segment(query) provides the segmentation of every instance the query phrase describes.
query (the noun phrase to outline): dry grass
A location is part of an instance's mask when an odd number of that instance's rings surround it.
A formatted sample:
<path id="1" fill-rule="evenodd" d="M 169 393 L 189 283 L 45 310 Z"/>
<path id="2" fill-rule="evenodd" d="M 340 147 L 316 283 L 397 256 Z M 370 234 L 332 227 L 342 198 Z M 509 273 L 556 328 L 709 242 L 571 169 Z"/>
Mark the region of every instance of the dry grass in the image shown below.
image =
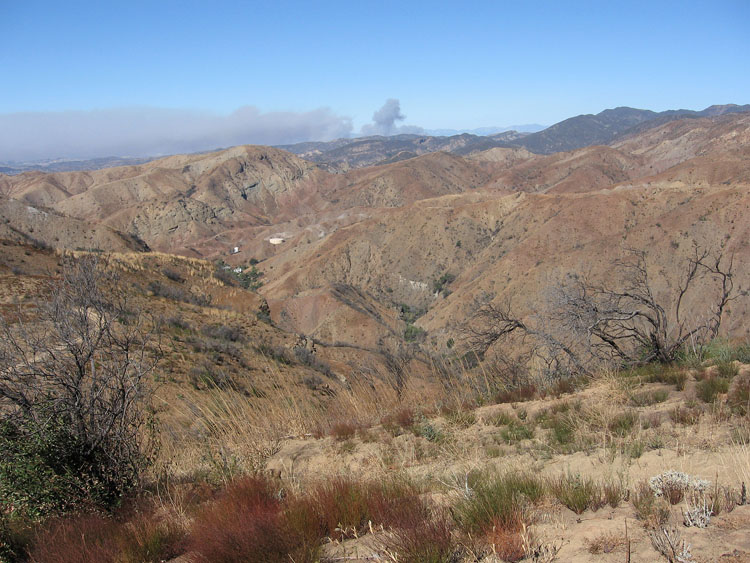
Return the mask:
<path id="1" fill-rule="evenodd" d="M 313 372 L 300 363 L 285 364 L 247 348 L 230 360 L 241 377 L 225 385 L 188 390 L 181 379 L 160 388 L 163 448 L 159 469 L 170 477 L 155 487 L 159 510 L 118 517 L 84 516 L 48 524 L 34 549 L 38 561 L 107 561 L 114 552 L 136 554 L 123 561 L 151 561 L 186 552 L 180 538 L 189 533 L 191 546 L 210 561 L 314 561 L 326 541 L 344 542 L 372 531 L 384 551 L 395 561 L 450 561 L 464 547 L 484 557 L 493 555 L 509 561 L 530 557 L 529 547 L 540 523 L 539 502 L 568 518 L 607 505 L 637 517 L 650 528 L 666 525 L 671 507 L 640 486 L 628 497 L 622 484 L 643 469 L 625 455 L 637 443 L 663 436 L 665 456 L 693 456 L 701 441 L 720 451 L 732 486 L 717 488 L 711 499 L 725 512 L 735 505 L 742 481 L 750 485 L 750 452 L 747 441 L 738 438 L 726 449 L 727 426 L 738 427 L 745 400 L 742 369 L 734 378 L 727 409 L 721 392 L 715 393 L 716 409 L 688 400 L 695 384 L 682 393 L 687 377 L 685 369 L 648 368 L 630 376 L 607 371 L 570 399 L 554 401 L 542 397 L 575 390 L 570 385 L 538 392 L 522 385 L 503 397 L 485 368 L 454 367 L 411 379 L 397 394 L 387 371 L 348 374 L 347 385 L 317 374 L 330 388 L 330 394 L 312 393 L 304 378 Z M 251 325 L 233 311 L 184 305 L 184 310 L 158 299 L 158 313 L 178 319 L 172 328 L 175 338 L 170 374 L 178 374 L 212 353 L 190 351 L 184 341 L 191 327 L 237 327 L 255 344 L 263 333 L 269 345 L 288 352 L 294 349 L 273 327 Z M 255 476 L 289 438 L 310 440 L 302 445 L 329 459 L 329 467 L 294 468 L 287 481 L 271 483 Z M 174 264 L 161 257 L 152 264 L 140 257 L 123 259 L 121 268 L 160 272 L 171 266 L 187 282 L 222 290 L 201 261 Z M 513 465 L 523 470 L 504 474 L 486 470 L 468 477 L 462 492 L 423 488 L 434 484 L 433 475 L 460 469 Z M 423 480 L 419 486 L 398 479 L 373 482 L 354 477 L 323 478 L 320 473 L 348 474 L 344 462 L 361 471 L 391 475 L 399 467 Z M 589 542 L 592 553 L 608 553 L 621 547 L 621 536 L 602 534 Z M 616 453 L 621 453 L 623 480 L 601 480 L 601 475 L 613 475 Z M 524 401 L 513 406 L 476 408 L 494 399 Z M 537 472 L 545 467 L 555 478 L 541 478 Z M 672 385 L 666 397 L 657 383 Z M 223 337 L 209 328 L 207 338 Z M 205 479 L 212 485 L 186 485 Z M 441 385 L 425 385 L 428 379 L 440 380 Z M 373 459 L 359 459 L 370 448 Z M 83 545 L 75 540 L 83 533 L 87 540 Z M 592 455 L 568 455 L 580 450 Z M 329 436 L 346 442 L 336 445 Z M 654 456 L 642 466 L 653 466 Z"/>
<path id="2" fill-rule="evenodd" d="M 169 519 L 160 519 L 152 512 L 135 514 L 124 521 L 96 514 L 78 516 L 49 522 L 38 535 L 29 556 L 30 561 L 41 563 L 98 563 L 106 561 L 116 561 L 124 563 L 141 563 L 152 562 L 157 563 L 174 557 L 182 553 L 183 547 L 184 532 L 181 527 Z"/>
<path id="3" fill-rule="evenodd" d="M 391 560 L 401 563 L 443 563 L 454 560 L 457 549 L 449 518 L 442 512 L 438 511 L 430 518 L 426 519 L 421 517 L 409 522 L 402 522 L 400 527 L 387 534 L 381 542 L 383 550 Z"/>
<path id="4" fill-rule="evenodd" d="M 604 532 L 592 539 L 587 539 L 585 540 L 588 547 L 588 552 L 594 555 L 605 554 L 611 553 L 625 546 L 626 543 L 625 536 L 611 532 Z"/>
<path id="5" fill-rule="evenodd" d="M 550 480 L 549 487 L 552 494 L 560 503 L 575 513 L 580 515 L 588 509 L 595 511 L 604 506 L 607 501 L 601 485 L 591 478 L 584 477 L 577 475 L 566 474 Z"/>
<path id="6" fill-rule="evenodd" d="M 750 440 L 740 439 L 734 439 L 731 444 L 726 453 L 722 455 L 722 462 L 728 469 L 733 478 L 733 482 L 738 488 L 742 488 L 743 483 L 746 489 L 750 489 Z"/>
<path id="7" fill-rule="evenodd" d="M 263 562 L 302 561 L 314 561 L 317 549 L 310 549 L 301 530 L 291 533 L 283 512 L 282 504 L 276 493 L 266 481 L 256 478 L 244 478 L 231 484 L 216 501 L 208 505 L 200 512 L 192 526 L 188 546 L 189 550 L 197 555 L 200 561 L 215 563 Z"/>

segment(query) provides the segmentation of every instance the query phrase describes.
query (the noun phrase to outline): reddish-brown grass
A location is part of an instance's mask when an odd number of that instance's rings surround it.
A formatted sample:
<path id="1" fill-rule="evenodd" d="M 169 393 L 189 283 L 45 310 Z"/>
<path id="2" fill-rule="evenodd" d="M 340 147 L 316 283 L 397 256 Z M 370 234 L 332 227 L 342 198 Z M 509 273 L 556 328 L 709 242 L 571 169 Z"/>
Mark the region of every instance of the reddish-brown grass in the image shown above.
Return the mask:
<path id="1" fill-rule="evenodd" d="M 373 526 L 394 527 L 404 527 L 417 520 L 424 521 L 428 518 L 429 513 L 416 491 L 410 484 L 397 481 L 382 483 L 370 482 L 360 482 L 343 478 L 337 478 L 321 484 L 316 487 L 307 495 L 298 499 L 287 508 L 298 530 L 305 529 L 304 535 L 308 536 L 314 532 L 320 537 L 327 537 L 339 538 L 355 531 L 360 532 L 371 522 Z"/>
<path id="2" fill-rule="evenodd" d="M 330 430 L 330 435 L 336 439 L 341 441 L 353 438 L 360 426 L 352 422 L 344 421 L 340 421 L 333 424 Z"/>
<path id="3" fill-rule="evenodd" d="M 406 407 L 404 407 L 381 418 L 381 424 L 385 430 L 395 437 L 407 430 L 413 427 L 415 423 L 415 415 L 413 409 Z"/>
<path id="4" fill-rule="evenodd" d="M 30 555 L 30 560 L 37 563 L 100 563 L 112 561 L 123 562 L 160 562 L 179 555 L 183 538 L 183 531 L 171 521 L 158 519 L 153 513 L 135 512 L 127 519 L 117 519 L 95 514 L 75 516 L 52 521 L 38 534 Z"/>
<path id="5" fill-rule="evenodd" d="M 509 529 L 502 526 L 498 526 L 488 533 L 486 539 L 491 546 L 494 552 L 501 560 L 509 562 L 515 562 L 523 560 L 526 554 L 523 538 L 519 529 Z"/>
<path id="6" fill-rule="evenodd" d="M 529 401 L 535 398 L 537 394 L 537 389 L 534 384 L 528 383 L 515 388 L 499 392 L 495 397 L 495 403 L 508 403 Z"/>
<path id="7" fill-rule="evenodd" d="M 404 428 L 410 428 L 414 424 L 415 420 L 415 416 L 413 410 L 409 408 L 403 408 L 396 412 L 394 416 L 395 422 Z"/>
<path id="8" fill-rule="evenodd" d="M 87 515 L 74 518 L 62 519 L 51 523 L 39 535 L 30 556 L 30 560 L 36 563 L 91 563 L 107 561 L 112 561 L 117 551 L 117 524 L 111 520 L 99 515 Z"/>
<path id="9" fill-rule="evenodd" d="M 189 549 L 197 554 L 201 561 L 216 563 L 251 562 L 274 562 L 289 561 L 290 553 L 297 547 L 295 538 L 287 533 L 280 502 L 266 481 L 255 477 L 245 477 L 231 484 L 219 498 L 201 511 L 193 524 L 188 543 Z"/>
<path id="10" fill-rule="evenodd" d="M 427 519 L 421 514 L 410 522 L 402 522 L 402 527 L 398 528 L 391 532 L 383 542 L 387 550 L 397 556 L 399 562 L 410 563 L 440 563 L 453 560 L 456 549 L 453 541 L 450 522 L 444 514 L 437 514 L 431 519 Z"/>

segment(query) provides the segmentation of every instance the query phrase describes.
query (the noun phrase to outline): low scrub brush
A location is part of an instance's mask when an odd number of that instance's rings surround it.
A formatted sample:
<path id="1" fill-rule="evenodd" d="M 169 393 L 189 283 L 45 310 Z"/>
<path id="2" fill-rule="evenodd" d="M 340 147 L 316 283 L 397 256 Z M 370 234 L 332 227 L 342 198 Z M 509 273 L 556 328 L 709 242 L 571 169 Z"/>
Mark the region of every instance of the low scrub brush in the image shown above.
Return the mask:
<path id="1" fill-rule="evenodd" d="M 601 486 L 592 479 L 576 475 L 566 474 L 550 481 L 550 489 L 553 496 L 562 504 L 577 514 L 581 514 L 588 509 L 596 511 L 604 505 L 606 501 L 604 493 Z"/>

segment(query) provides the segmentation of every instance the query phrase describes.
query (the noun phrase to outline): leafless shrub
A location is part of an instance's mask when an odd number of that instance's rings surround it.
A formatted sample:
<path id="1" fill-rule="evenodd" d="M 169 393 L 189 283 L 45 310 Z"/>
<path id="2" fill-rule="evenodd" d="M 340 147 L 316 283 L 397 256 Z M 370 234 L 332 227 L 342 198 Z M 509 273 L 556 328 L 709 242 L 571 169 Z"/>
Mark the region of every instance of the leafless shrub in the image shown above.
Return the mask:
<path id="1" fill-rule="evenodd" d="M 686 527 L 692 527 L 705 528 L 709 525 L 713 512 L 713 503 L 709 502 L 705 494 L 700 493 L 689 494 L 686 498 L 686 507 L 683 511 L 683 522 Z"/>
<path id="2" fill-rule="evenodd" d="M 630 249 L 628 257 L 613 263 L 619 279 L 616 287 L 591 282 L 582 277 L 573 276 L 556 291 L 558 319 L 562 326 L 580 337 L 588 340 L 591 352 L 596 356 L 632 364 L 653 362 L 673 363 L 686 345 L 702 347 L 717 336 L 725 308 L 736 296 L 733 277 L 733 256 L 725 259 L 722 252 L 712 253 L 695 245 L 692 256 L 685 261 L 680 280 L 667 285 L 676 287 L 667 297 L 657 295 L 645 251 Z M 688 318 L 684 309 L 686 298 L 700 291 L 708 305 L 704 315 Z"/>
<path id="3" fill-rule="evenodd" d="M 673 527 L 663 527 L 648 531 L 649 537 L 654 548 L 661 554 L 671 563 L 692 563 L 694 560 L 690 552 L 690 545 L 686 543 L 677 529 Z"/>
<path id="4" fill-rule="evenodd" d="M 571 345 L 558 338 L 545 326 L 546 322 L 544 317 L 537 317 L 534 322 L 523 320 L 514 313 L 511 302 L 508 300 L 499 304 L 489 301 L 477 305 L 476 312 L 464 326 L 465 339 L 472 350 L 482 356 L 493 346 L 508 339 L 512 336 L 518 336 L 521 340 L 521 344 L 530 344 L 531 353 L 530 358 L 537 361 L 542 368 L 543 376 L 551 382 L 574 373 L 590 373 L 579 355 Z"/>
<path id="5" fill-rule="evenodd" d="M 481 355 L 501 343 L 519 339 L 514 345 L 530 350 L 531 358 L 545 383 L 550 384 L 574 374 L 590 374 L 596 362 L 609 361 L 633 365 L 652 362 L 673 363 L 687 345 L 702 347 L 717 336 L 725 308 L 736 296 L 733 275 L 733 257 L 725 258 L 722 252 L 713 253 L 695 246 L 693 255 L 685 261 L 680 281 L 666 280 L 666 286 L 676 288 L 666 295 L 657 294 L 645 252 L 632 249 L 625 258 L 612 264 L 618 281 L 612 286 L 593 282 L 582 276 L 573 275 L 563 282 L 549 289 L 543 309 L 522 317 L 514 312 L 510 300 L 497 302 L 486 296 L 464 327 L 465 340 L 470 349 Z M 700 291 L 708 308 L 703 314 L 687 318 L 685 303 Z"/>
<path id="6" fill-rule="evenodd" d="M 89 255 L 65 262 L 62 279 L 49 288 L 49 298 L 39 304 L 34 315 L 20 315 L 14 324 L 0 318 L 0 412 L 6 428 L 12 428 L 11 437 L 19 443 L 38 440 L 42 448 L 52 448 L 56 453 L 46 465 L 54 471 L 78 476 L 106 497 L 98 499 L 109 503 L 136 482 L 145 460 L 142 429 L 148 418 L 147 408 L 149 396 L 147 379 L 152 373 L 160 355 L 154 335 L 157 328 L 138 307 L 129 303 L 116 275 L 98 257 Z"/>

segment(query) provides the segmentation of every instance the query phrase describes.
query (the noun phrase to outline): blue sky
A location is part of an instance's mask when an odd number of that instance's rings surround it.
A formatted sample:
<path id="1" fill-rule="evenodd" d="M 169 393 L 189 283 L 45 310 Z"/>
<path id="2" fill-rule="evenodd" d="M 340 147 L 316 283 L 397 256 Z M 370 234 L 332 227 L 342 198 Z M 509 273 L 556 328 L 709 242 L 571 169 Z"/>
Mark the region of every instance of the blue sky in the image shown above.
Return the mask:
<path id="1" fill-rule="evenodd" d="M 750 2 L 744 0 L 705 2 L 405 2 L 255 2 L 205 1 L 52 2 L 0 0 L 0 115 L 31 111 L 41 120 L 45 113 L 146 107 L 188 111 L 225 117 L 247 105 L 261 113 L 308 114 L 323 107 L 357 133 L 388 98 L 398 99 L 407 124 L 430 128 L 462 128 L 529 123 L 550 124 L 570 116 L 622 105 L 659 110 L 675 108 L 701 109 L 715 103 L 749 103 L 750 95 Z"/>

